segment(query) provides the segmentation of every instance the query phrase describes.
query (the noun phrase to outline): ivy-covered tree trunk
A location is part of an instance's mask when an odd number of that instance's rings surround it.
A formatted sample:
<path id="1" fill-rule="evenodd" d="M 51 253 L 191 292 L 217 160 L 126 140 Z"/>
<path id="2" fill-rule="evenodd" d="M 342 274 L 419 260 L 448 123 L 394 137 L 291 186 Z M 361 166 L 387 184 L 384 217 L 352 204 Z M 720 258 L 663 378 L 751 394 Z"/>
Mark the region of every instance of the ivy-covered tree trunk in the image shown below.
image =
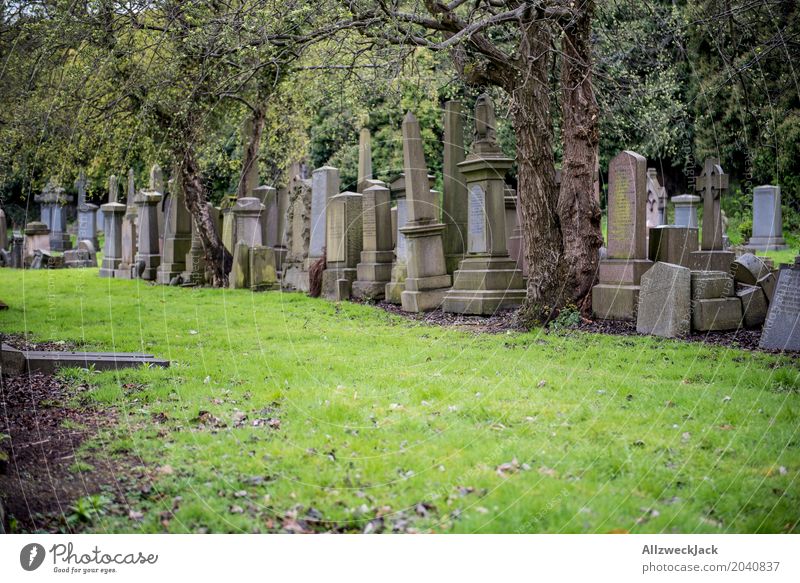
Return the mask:
<path id="1" fill-rule="evenodd" d="M 232 263 L 231 254 L 225 249 L 208 209 L 207 199 L 200 169 L 190 140 L 178 140 L 175 145 L 174 153 L 179 165 L 181 183 L 185 196 L 186 205 L 195 222 L 202 243 L 207 271 L 211 274 L 212 286 L 217 287 L 227 287 L 228 277 Z"/>
<path id="2" fill-rule="evenodd" d="M 548 321 L 561 306 L 563 292 L 562 263 L 563 253 L 561 233 L 556 212 L 558 198 L 556 185 L 553 146 L 553 129 L 550 112 L 548 77 L 551 60 L 551 30 L 546 22 L 533 21 L 523 26 L 519 53 L 523 61 L 519 70 L 510 78 L 506 88 L 512 98 L 512 113 L 517 145 L 518 185 L 521 222 L 524 234 L 524 251 L 529 267 L 527 295 L 518 317 L 520 324 L 527 326 Z"/>
<path id="3" fill-rule="evenodd" d="M 575 303 L 586 316 L 591 312 L 591 291 L 596 279 L 600 248 L 603 242 L 601 230 L 601 211 L 594 193 L 594 174 L 597 166 L 598 136 L 598 108 L 593 91 L 590 42 L 591 22 L 594 6 L 593 0 L 585 0 L 577 10 L 576 17 L 569 23 L 562 38 L 561 78 L 564 154 L 557 212 L 562 234 L 566 278 L 563 282 L 567 301 Z"/>

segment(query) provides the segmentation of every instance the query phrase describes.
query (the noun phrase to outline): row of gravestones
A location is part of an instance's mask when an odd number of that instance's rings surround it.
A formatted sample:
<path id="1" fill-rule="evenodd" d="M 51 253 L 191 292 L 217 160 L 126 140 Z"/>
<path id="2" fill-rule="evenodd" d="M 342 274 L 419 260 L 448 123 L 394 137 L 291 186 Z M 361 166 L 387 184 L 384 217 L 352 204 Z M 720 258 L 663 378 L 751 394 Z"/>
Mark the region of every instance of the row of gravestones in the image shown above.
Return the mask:
<path id="1" fill-rule="evenodd" d="M 638 332 L 668 337 L 684 336 L 692 331 L 735 330 L 742 326 L 756 328 L 766 323 L 761 339 L 761 347 L 788 350 L 800 350 L 800 260 L 775 272 L 765 261 L 750 253 L 739 255 L 724 248 L 720 200 L 728 186 L 728 177 L 714 158 L 707 159 L 696 185 L 703 203 L 702 235 L 699 241 L 697 226 L 662 226 L 647 228 L 648 190 L 645 158 L 627 150 L 614 158 L 609 166 L 608 231 L 606 256 L 599 264 L 599 284 L 592 289 L 592 308 L 596 318 L 636 321 Z M 785 248 L 781 234 L 779 188 L 767 186 L 756 189 L 753 245 L 760 248 Z"/>

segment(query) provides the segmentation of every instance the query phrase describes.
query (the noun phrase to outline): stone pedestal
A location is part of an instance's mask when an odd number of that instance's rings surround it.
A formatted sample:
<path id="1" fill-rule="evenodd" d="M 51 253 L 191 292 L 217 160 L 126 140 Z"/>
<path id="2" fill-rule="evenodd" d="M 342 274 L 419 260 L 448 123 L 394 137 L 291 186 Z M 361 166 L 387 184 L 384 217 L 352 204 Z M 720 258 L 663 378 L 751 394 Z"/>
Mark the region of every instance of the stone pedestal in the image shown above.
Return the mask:
<path id="1" fill-rule="evenodd" d="M 681 227 L 699 228 L 699 224 L 697 214 L 697 206 L 702 199 L 698 196 L 687 194 L 683 194 L 670 198 L 673 203 L 675 212 L 674 217 L 674 225 Z"/>
<path id="2" fill-rule="evenodd" d="M 168 213 L 165 219 L 162 256 L 156 279 L 157 283 L 167 285 L 186 270 L 186 255 L 190 251 L 192 243 L 191 227 L 192 223 L 192 218 L 186 206 L 184 194 L 175 178 L 171 183 L 171 201 L 168 207 Z"/>
<path id="3" fill-rule="evenodd" d="M 50 229 L 42 222 L 33 221 L 27 224 L 24 231 L 24 252 L 23 261 L 25 265 L 30 265 L 35 255 L 36 251 L 41 251 L 49 253 L 51 249 Z"/>
<path id="4" fill-rule="evenodd" d="M 504 177 L 513 164 L 513 160 L 503 157 L 499 146 L 479 154 L 473 151 L 459 167 L 467 183 L 468 201 L 467 258 L 462 261 L 454 275 L 452 289 L 445 295 L 443 310 L 447 312 L 467 314 L 490 315 L 501 309 L 511 308 L 520 305 L 526 294 L 522 273 L 507 252 L 509 232 L 507 224 L 508 206 Z M 515 196 L 511 195 L 511 203 L 516 214 Z M 489 100 L 487 96 L 481 96 L 478 102 Z"/>
<path id="5" fill-rule="evenodd" d="M 427 311 L 438 307 L 451 283 L 451 277 L 447 274 L 443 243 L 443 233 L 446 227 L 440 222 L 438 201 L 434 197 L 430 187 L 419 124 L 415 117 L 409 111 L 403 123 L 403 142 L 408 222 L 399 230 L 406 238 L 408 275 L 405 281 L 405 288 L 401 295 L 401 306 L 404 311 L 415 312 Z"/>
<path id="6" fill-rule="evenodd" d="M 592 288 L 592 310 L 595 317 L 602 319 L 636 321 L 641 276 L 653 265 L 647 258 L 646 239 L 646 159 L 635 152 L 624 151 L 612 159 L 609 167 L 608 234 L 607 258 L 599 262 L 599 284 Z"/>
<path id="7" fill-rule="evenodd" d="M 332 197 L 328 204 L 327 223 L 326 268 L 323 273 L 322 288 L 322 297 L 338 301 L 350 299 L 352 284 L 357 278 L 357 266 L 363 246 L 362 221 L 362 195 L 354 192 L 345 192 Z"/>
<path id="8" fill-rule="evenodd" d="M 648 248 L 648 258 L 654 262 L 662 262 L 691 268 L 691 254 L 699 249 L 698 228 L 681 227 L 665 225 L 649 229 Z"/>
<path id="9" fill-rule="evenodd" d="M 161 259 L 160 251 L 159 220 L 159 207 L 163 197 L 162 193 L 151 190 L 137 192 L 135 199 L 138 211 L 138 246 L 134 270 L 134 274 L 143 280 L 152 281 L 156 279 Z"/>
<path id="10" fill-rule="evenodd" d="M 99 276 L 111 278 L 115 276 L 115 272 L 119 267 L 121 260 L 122 232 L 121 234 L 122 221 L 126 208 L 124 204 L 117 203 L 115 198 L 114 201 L 104 204 L 100 208 L 104 215 L 104 226 L 105 236 L 102 262 L 99 271 Z"/>
<path id="11" fill-rule="evenodd" d="M 362 220 L 363 248 L 357 268 L 357 278 L 352 287 L 352 296 L 361 299 L 377 300 L 384 297 L 386 285 L 391 277 L 393 255 L 392 246 L 391 225 L 390 190 L 381 184 L 364 189 L 362 197 Z"/>
<path id="12" fill-rule="evenodd" d="M 451 275 L 455 272 L 466 253 L 467 223 L 467 189 L 465 180 L 458 166 L 465 158 L 463 113 L 461 103 L 453 100 L 445 103 L 444 118 L 444 142 L 442 220 L 446 227 L 444 235 L 444 244 L 447 273 Z"/>
<path id="13" fill-rule="evenodd" d="M 697 271 L 729 271 L 731 264 L 735 259 L 735 253 L 723 250 L 700 250 L 690 254 L 690 269 Z"/>
<path id="14" fill-rule="evenodd" d="M 279 289 L 276 265 L 275 253 L 273 249 L 265 246 L 257 246 L 249 249 L 249 286 L 252 291 L 263 291 Z"/>
<path id="15" fill-rule="evenodd" d="M 764 251 L 769 250 L 780 250 L 788 248 L 782 235 L 781 191 L 779 186 L 764 185 L 754 188 L 753 207 L 753 229 L 752 236 L 747 245 L 751 249 Z"/>
<path id="16" fill-rule="evenodd" d="M 232 210 L 234 224 L 233 228 L 236 239 L 236 243 L 243 242 L 250 248 L 263 245 L 263 241 L 262 237 L 263 231 L 261 220 L 265 210 L 264 206 L 258 198 L 254 197 L 246 197 L 238 200 Z"/>

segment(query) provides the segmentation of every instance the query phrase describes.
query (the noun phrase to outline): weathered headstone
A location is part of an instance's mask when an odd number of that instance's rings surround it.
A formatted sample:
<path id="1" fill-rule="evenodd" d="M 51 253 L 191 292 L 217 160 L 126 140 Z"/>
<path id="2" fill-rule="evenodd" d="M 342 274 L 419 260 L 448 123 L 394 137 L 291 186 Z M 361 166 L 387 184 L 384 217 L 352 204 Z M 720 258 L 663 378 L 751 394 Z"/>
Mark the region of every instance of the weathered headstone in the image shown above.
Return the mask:
<path id="1" fill-rule="evenodd" d="M 206 267 L 205 256 L 199 231 L 194 217 L 192 217 L 192 235 L 190 248 L 185 257 L 186 270 L 183 275 L 183 280 L 185 284 L 196 285 L 204 285 L 206 281 Z M 216 223 L 220 221 L 214 219 L 215 216 L 219 218 L 219 212 L 210 202 L 206 205 L 213 224 L 218 237 L 220 234 L 219 228 Z"/>
<path id="2" fill-rule="evenodd" d="M 249 258 L 250 248 L 244 241 L 240 240 L 234 247 L 232 269 L 229 275 L 229 287 L 232 289 L 248 289 L 250 286 L 250 276 L 249 272 L 250 264 Z"/>
<path id="3" fill-rule="evenodd" d="M 309 291 L 309 284 L 308 261 L 310 248 L 312 185 L 310 179 L 304 179 L 297 176 L 290 185 L 290 200 L 287 221 L 287 255 L 283 266 L 282 281 L 283 287 L 300 291 Z"/>
<path id="4" fill-rule="evenodd" d="M 121 259 L 119 267 L 115 272 L 115 277 L 122 279 L 130 279 L 134 277 L 134 267 L 138 250 L 138 231 L 137 227 L 138 219 L 138 211 L 135 202 L 135 190 L 134 171 L 131 167 L 128 172 L 126 190 L 126 211 L 122 221 L 121 236 Z M 116 178 L 114 178 L 116 188 Z"/>
<path id="5" fill-rule="evenodd" d="M 344 192 L 331 198 L 328 205 L 327 226 L 326 268 L 323 273 L 322 294 L 325 298 L 339 301 L 349 299 L 351 295 L 351 287 L 357 276 L 357 266 L 363 245 L 362 222 L 362 195 L 354 192 Z"/>
<path id="6" fill-rule="evenodd" d="M 691 271 L 692 289 L 692 326 L 695 331 L 729 330 L 738 328 L 742 321 L 742 303 L 735 293 L 734 282 L 732 276 L 726 272 L 718 271 Z"/>
<path id="7" fill-rule="evenodd" d="M 687 267 L 691 267 L 691 253 L 699 249 L 698 228 L 680 227 L 669 225 L 662 225 L 649 229 L 648 248 L 648 258 L 652 261 L 658 261 Z"/>
<path id="8" fill-rule="evenodd" d="M 279 220 L 278 191 L 272 186 L 261 185 L 253 189 L 251 198 L 257 198 L 263 207 L 262 213 L 259 217 L 259 222 L 261 229 L 261 236 L 262 244 L 276 250 L 279 242 Z"/>
<path id="9" fill-rule="evenodd" d="M 800 256 L 797 256 L 792 267 L 784 267 L 780 270 L 773 298 L 769 305 L 769 309 L 759 346 L 764 349 L 788 351 L 800 351 Z"/>
<path id="10" fill-rule="evenodd" d="M 743 322 L 746 327 L 751 328 L 760 327 L 765 321 L 768 309 L 768 303 L 765 295 L 763 291 L 759 286 L 738 284 L 736 294 L 742 303 L 743 317 Z"/>
<path id="11" fill-rule="evenodd" d="M 96 232 L 100 233 L 104 233 L 104 215 L 99 206 L 95 213 Z"/>
<path id="12" fill-rule="evenodd" d="M 692 269 L 697 270 L 728 271 L 731 263 L 735 257 L 734 253 L 724 250 L 723 239 L 724 230 L 721 211 L 721 198 L 728 187 L 728 176 L 724 172 L 719 164 L 719 160 L 714 158 L 707 158 L 704 163 L 703 173 L 696 180 L 696 190 L 702 192 L 703 204 L 703 213 L 701 243 L 701 250 L 692 254 Z"/>
<path id="13" fill-rule="evenodd" d="M 681 227 L 699 228 L 697 210 L 697 205 L 702 200 L 701 197 L 689 194 L 684 194 L 670 198 L 675 208 L 674 217 L 674 225 Z"/>
<path id="14" fill-rule="evenodd" d="M 157 274 L 156 281 L 161 284 L 167 285 L 176 277 L 182 275 L 186 268 L 185 258 L 191 247 L 191 229 L 192 219 L 186 204 L 185 196 L 179 180 L 179 169 L 176 167 L 173 173 L 173 177 L 170 181 L 170 197 L 171 201 L 165 221 L 162 257 Z"/>
<path id="15" fill-rule="evenodd" d="M 8 243 L 7 220 L 6 215 L 3 209 L 0 207 L 0 249 L 4 249 L 8 248 Z"/>
<path id="16" fill-rule="evenodd" d="M 650 270 L 642 275 L 637 314 L 637 332 L 670 338 L 687 335 L 691 330 L 691 271 L 686 267 L 657 261 Z"/>
<path id="17" fill-rule="evenodd" d="M 401 232 L 406 236 L 407 250 L 408 276 L 405 282 L 405 288 L 401 295 L 401 306 L 404 311 L 415 312 L 427 311 L 438 307 L 451 283 L 451 279 L 446 270 L 442 234 L 446 226 L 439 221 L 439 206 L 431 190 L 419 123 L 410 111 L 403 122 L 403 144 L 408 220 Z"/>
<path id="18" fill-rule="evenodd" d="M 75 183 L 78 197 L 77 215 L 78 219 L 78 232 L 77 236 L 79 241 L 86 240 L 90 240 L 97 248 L 98 244 L 95 217 L 95 213 L 99 206 L 87 202 L 86 197 L 86 186 L 87 182 L 85 172 L 81 170 L 78 178 Z"/>
<path id="19" fill-rule="evenodd" d="M 38 198 L 42 205 L 42 211 L 43 223 L 45 217 L 49 217 L 49 223 L 46 223 L 50 231 L 50 249 L 54 251 L 64 251 L 72 248 L 71 240 L 67 230 L 67 220 L 66 206 L 73 200 L 72 196 L 66 194 L 65 189 L 56 183 L 55 178 L 51 178 Z"/>
<path id="20" fill-rule="evenodd" d="M 755 250 L 780 250 L 788 248 L 782 235 L 781 191 L 779 186 L 763 185 L 755 188 L 753 195 L 753 223 L 752 236 L 746 246 Z"/>
<path id="21" fill-rule="evenodd" d="M 98 276 L 110 278 L 115 277 L 115 272 L 120 267 L 121 257 L 122 235 L 121 231 L 123 215 L 126 209 L 125 205 L 118 202 L 118 188 L 116 176 L 112 175 L 109 179 L 109 202 L 99 207 L 104 215 L 104 229 L 105 237 L 104 241 L 103 258 Z"/>
<path id="22" fill-rule="evenodd" d="M 393 260 L 391 225 L 390 191 L 385 185 L 374 185 L 364 190 L 362 196 L 362 222 L 363 244 L 359 262 L 357 266 L 357 278 L 352 287 L 352 294 L 355 298 L 376 300 L 384 297 L 386 284 L 390 280 Z"/>
<path id="23" fill-rule="evenodd" d="M 12 233 L 10 253 L 10 267 L 15 268 L 24 268 L 24 239 L 23 235 L 16 233 Z"/>
<path id="24" fill-rule="evenodd" d="M 641 276 L 653 265 L 647 258 L 646 239 L 646 159 L 633 151 L 623 151 L 611 160 L 609 168 L 607 258 L 601 261 L 599 267 L 599 284 L 592 288 L 592 311 L 599 319 L 623 320 L 635 320 Z"/>
<path id="25" fill-rule="evenodd" d="M 242 242 L 249 248 L 263 245 L 261 217 L 264 212 L 264 206 L 257 197 L 246 197 L 237 200 L 236 204 L 232 210 L 235 224 L 234 229 L 235 235 L 237 239 L 237 243 Z"/>
<path id="26" fill-rule="evenodd" d="M 465 160 L 458 165 L 466 181 L 468 194 L 467 257 L 463 259 L 453 277 L 453 287 L 444 296 L 443 311 L 453 313 L 490 315 L 501 309 L 517 306 L 524 300 L 526 293 L 521 271 L 508 254 L 508 233 L 506 225 L 506 190 L 504 180 L 505 174 L 513 166 L 513 160 L 504 156 L 494 136 L 495 120 L 493 105 L 489 96 L 484 94 L 477 99 L 475 110 L 476 132 L 472 150 Z"/>
<path id="27" fill-rule="evenodd" d="M 31 265 L 37 251 L 49 252 L 51 243 L 50 231 L 44 223 L 34 221 L 27 224 L 24 231 L 24 255 L 23 260 L 25 265 Z"/>
<path id="28" fill-rule="evenodd" d="M 312 192 L 310 225 L 309 266 L 325 255 L 325 248 L 327 240 L 327 209 L 330 199 L 338 193 L 340 184 L 339 170 L 329 166 L 325 166 L 312 171 Z"/>
<path id="29" fill-rule="evenodd" d="M 646 221 L 648 228 L 659 226 L 665 223 L 664 218 L 665 206 L 665 190 L 658 181 L 657 172 L 656 168 L 647 168 L 647 175 Z"/>
<path id="30" fill-rule="evenodd" d="M 279 287 L 277 275 L 275 253 L 273 249 L 265 246 L 256 246 L 249 249 L 249 286 L 252 291 L 263 291 L 277 289 Z"/>
<path id="31" fill-rule="evenodd" d="M 385 287 L 385 300 L 389 303 L 399 305 L 401 301 L 401 295 L 405 288 L 405 281 L 408 275 L 407 262 L 407 245 L 406 238 L 402 230 L 408 220 L 405 174 L 401 174 L 389 184 L 391 196 L 396 202 L 396 216 L 395 225 L 397 230 L 395 234 L 395 256 L 389 281 Z"/>
<path id="32" fill-rule="evenodd" d="M 466 251 L 467 225 L 467 190 L 465 180 L 458 165 L 464 161 L 466 155 L 464 143 L 464 125 L 461 102 L 448 100 L 445 104 L 444 115 L 444 143 L 442 219 L 446 227 L 444 234 L 444 243 L 447 273 L 452 275 L 463 258 Z"/>
<path id="33" fill-rule="evenodd" d="M 159 223 L 162 219 L 161 203 L 163 198 L 163 181 L 160 168 L 155 164 L 151 171 L 149 189 L 141 190 L 136 194 L 134 201 L 138 208 L 138 239 L 136 261 L 134 272 L 137 277 L 149 281 L 155 281 L 161 258 L 160 251 L 161 233 Z"/>

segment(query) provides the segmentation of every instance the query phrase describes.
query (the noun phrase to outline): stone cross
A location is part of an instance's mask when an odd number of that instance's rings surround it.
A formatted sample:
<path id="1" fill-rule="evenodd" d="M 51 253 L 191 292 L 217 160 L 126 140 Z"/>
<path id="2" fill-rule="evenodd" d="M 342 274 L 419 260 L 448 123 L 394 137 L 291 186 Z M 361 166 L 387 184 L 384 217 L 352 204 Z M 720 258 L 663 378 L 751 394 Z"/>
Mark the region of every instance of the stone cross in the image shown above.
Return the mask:
<path id="1" fill-rule="evenodd" d="M 78 207 L 81 208 L 85 206 L 86 202 L 86 186 L 87 182 L 84 170 L 81 170 L 78 178 L 75 182 L 75 186 L 77 190 L 78 196 Z"/>
<path id="2" fill-rule="evenodd" d="M 701 192 L 703 200 L 703 219 L 701 250 L 723 250 L 723 231 L 721 215 L 720 199 L 723 192 L 728 189 L 729 177 L 723 171 L 717 158 L 707 158 L 704 163 L 704 169 L 696 181 L 696 191 Z"/>

